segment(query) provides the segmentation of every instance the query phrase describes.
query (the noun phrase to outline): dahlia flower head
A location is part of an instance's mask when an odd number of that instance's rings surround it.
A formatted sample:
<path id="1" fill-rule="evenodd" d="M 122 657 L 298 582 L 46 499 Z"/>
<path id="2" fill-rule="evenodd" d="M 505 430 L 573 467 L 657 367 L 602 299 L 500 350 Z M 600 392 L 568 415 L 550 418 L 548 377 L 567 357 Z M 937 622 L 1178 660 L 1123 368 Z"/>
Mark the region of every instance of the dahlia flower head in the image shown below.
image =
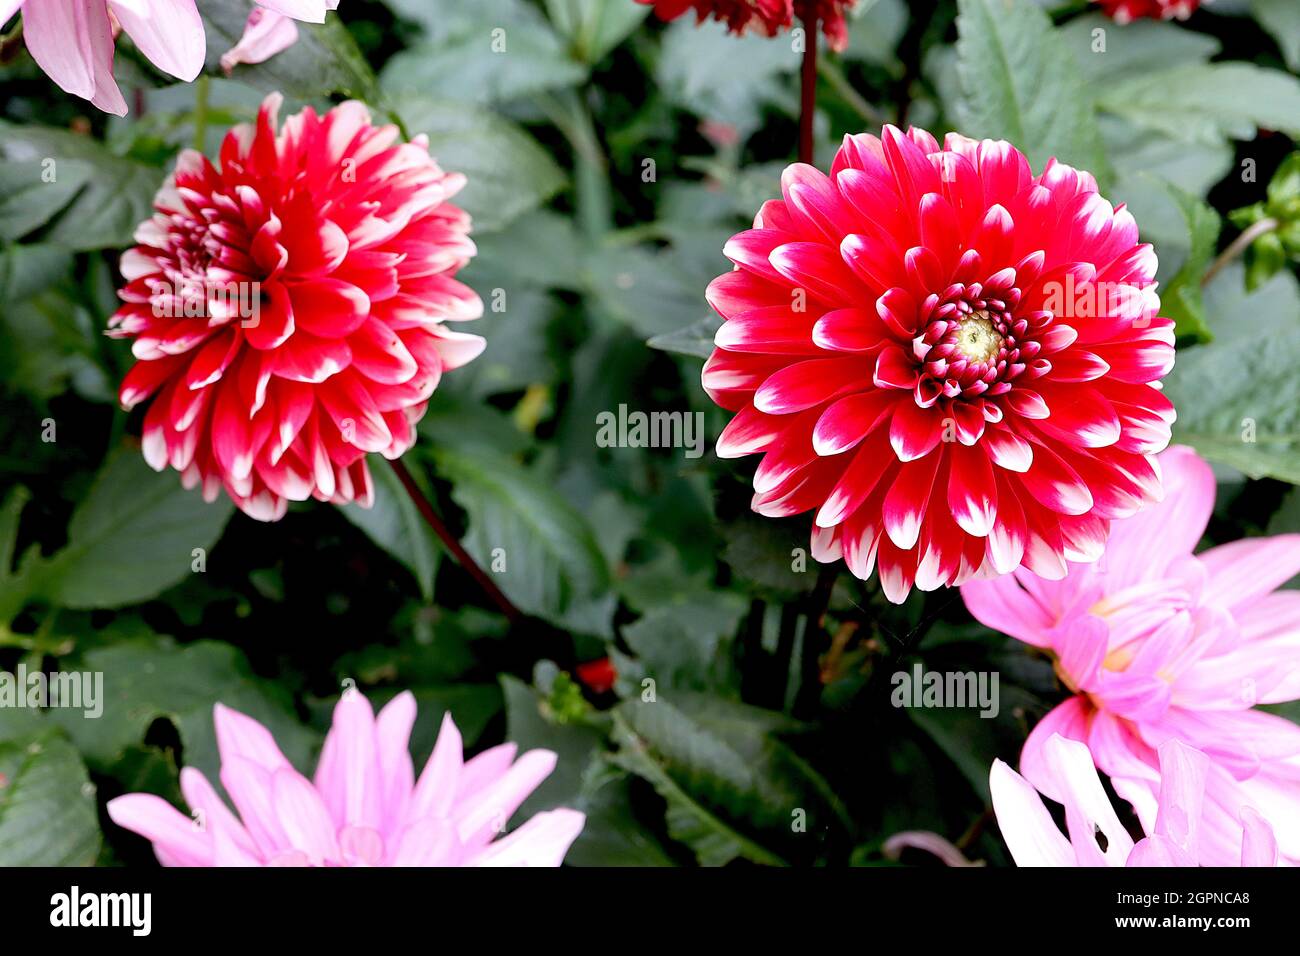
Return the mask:
<path id="1" fill-rule="evenodd" d="M 200 770 L 183 768 L 180 787 L 193 816 L 187 817 L 158 795 L 130 793 L 108 802 L 108 813 L 115 823 L 150 840 L 163 866 L 558 866 L 585 824 L 585 814 L 565 808 L 542 812 L 502 837 L 506 824 L 528 795 L 554 770 L 556 754 L 534 749 L 516 759 L 516 745 L 501 744 L 464 761 L 461 737 L 450 715 L 445 716 L 432 754 L 417 780 L 407 744 L 418 708 L 410 691 L 395 696 L 376 716 L 364 695 L 349 689 L 337 704 L 313 780 L 303 777 L 282 754 L 270 732 L 256 720 L 217 703 L 213 714 L 221 762 L 220 780 L 238 815 L 232 812 Z"/>
<path id="2" fill-rule="evenodd" d="M 1102 786 L 1086 745 L 1054 734 L 1043 745 L 1043 773 L 1050 779 L 1055 800 L 1064 804 L 1068 838 L 1061 833 L 1033 785 L 998 759 L 990 771 L 990 787 L 995 815 L 1011 854 L 1018 866 L 1090 867 L 1095 866 L 1159 867 L 1197 867 L 1203 804 L 1210 761 L 1204 754 L 1177 740 L 1170 739 L 1159 747 L 1160 778 L 1157 815 L 1150 835 L 1135 843 L 1118 818 Z M 1234 865 L 1245 867 L 1274 867 L 1279 863 L 1278 847 L 1270 824 L 1254 809 L 1241 806 L 1237 828 L 1240 857 Z"/>
<path id="3" fill-rule="evenodd" d="M 1156 257 L 1129 212 L 1102 199 L 1093 176 L 1053 160 L 1035 177 L 1025 156 L 1008 143 L 949 134 L 942 147 L 924 130 L 885 127 L 882 136 L 847 135 L 828 176 L 807 164 L 790 165 L 782 176 L 782 198 L 763 204 L 752 228 L 733 237 L 723 249 L 736 268 L 711 282 L 705 297 L 724 320 L 702 375 L 703 386 L 719 405 L 736 413 L 717 440 L 719 457 L 763 454 L 754 477 L 753 510 L 775 518 L 816 510 L 810 553 L 822 563 L 840 559 L 862 580 L 876 569 L 890 601 L 902 602 L 913 585 L 925 591 L 1026 568 L 1046 578 L 1061 579 L 1072 561 L 1093 561 L 1102 553 L 1110 524 L 1160 497 L 1160 480 L 1153 456 L 1168 444 L 1174 410 L 1157 385 L 1174 361 L 1173 320 L 1157 317 Z"/>
<path id="4" fill-rule="evenodd" d="M 815 16 L 832 49 L 842 51 L 848 44 L 848 31 L 845 16 L 858 0 L 636 0 L 640 3 L 653 5 L 656 14 L 662 21 L 672 21 L 689 12 L 694 12 L 699 23 L 711 19 L 724 23 L 731 32 L 739 35 L 751 30 L 772 37 L 790 29 L 796 18 L 803 23 Z"/>
<path id="5" fill-rule="evenodd" d="M 1272 822 L 1282 857 L 1300 863 L 1300 726 L 1253 706 L 1300 700 L 1300 590 L 1275 590 L 1300 571 L 1300 534 L 1244 539 L 1193 555 L 1213 508 L 1216 484 L 1210 467 L 1189 449 L 1177 445 L 1159 456 L 1166 488 L 1166 499 L 1134 517 L 1115 522 L 1104 558 L 1093 565 L 1072 565 L 1063 581 L 1047 581 L 1022 570 L 996 580 L 970 582 L 961 589 L 967 607 L 980 622 L 1051 654 L 1059 680 L 1074 694 L 1047 714 L 1032 730 L 1020 757 L 1020 772 L 1043 793 L 1061 802 L 1045 748 L 1054 734 L 1084 743 L 1119 795 L 1130 802 L 1147 833 L 1159 818 L 1161 747 L 1175 739 L 1203 753 L 1208 760 L 1199 847 L 1202 865 L 1235 865 L 1241 854 L 1240 807 L 1252 807 Z"/>
<path id="6" fill-rule="evenodd" d="M 242 510 L 261 521 L 281 518 L 289 501 L 317 500 L 369 505 L 373 497 L 365 456 L 373 451 L 395 460 L 416 441 L 415 427 L 443 373 L 475 358 L 485 346 L 481 337 L 449 330 L 444 323 L 480 317 L 481 299 L 453 277 L 475 252 L 468 214 L 446 201 L 465 185 L 465 176 L 443 172 L 429 154 L 426 137 L 399 144 L 395 126 L 374 127 L 364 104 L 347 102 L 320 116 L 308 106 L 277 131 L 278 93 L 265 100 L 255 126 L 238 125 L 224 138 L 218 166 L 188 149 L 155 199 L 156 215 L 141 225 L 121 261 L 123 306 L 110 318 L 110 336 L 129 338 L 137 361 L 120 385 L 119 400 L 128 409 L 152 398 L 142 429 L 144 457 L 157 471 L 169 466 L 180 472 L 186 487 L 200 486 L 209 501 L 224 489 Z"/>
<path id="7" fill-rule="evenodd" d="M 1198 7 L 1201 0 L 1097 0 L 1105 14 L 1121 24 L 1126 24 L 1137 19 L 1187 19 Z"/>
<path id="8" fill-rule="evenodd" d="M 206 55 L 205 29 L 194 0 L 0 0 L 0 27 L 21 10 L 23 18 L 23 37 L 28 50 L 41 69 L 65 91 L 88 100 L 103 111 L 124 116 L 129 109 L 114 78 L 115 36 L 124 29 L 143 55 L 162 71 L 187 82 L 194 80 L 203 68 Z M 241 42 L 235 62 L 257 62 L 289 45 L 296 37 L 296 27 L 280 22 L 285 18 L 323 23 L 327 11 L 337 8 L 338 0 L 255 0 L 260 5 L 250 17 L 249 29 L 265 15 L 264 28 L 277 24 L 274 43 L 268 47 L 256 32 Z"/>

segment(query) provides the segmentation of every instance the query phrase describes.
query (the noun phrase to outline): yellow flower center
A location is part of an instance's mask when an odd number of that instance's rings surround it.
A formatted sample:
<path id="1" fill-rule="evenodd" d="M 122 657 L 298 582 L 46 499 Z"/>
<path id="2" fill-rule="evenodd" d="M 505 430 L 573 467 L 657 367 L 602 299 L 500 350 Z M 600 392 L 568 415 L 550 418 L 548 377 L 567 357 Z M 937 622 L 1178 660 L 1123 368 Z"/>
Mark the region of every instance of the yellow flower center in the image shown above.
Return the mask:
<path id="1" fill-rule="evenodd" d="M 986 313 L 975 313 L 969 317 L 962 319 L 958 328 L 956 343 L 957 350 L 971 362 L 990 362 L 995 359 L 1004 343 L 1002 336 L 994 329 L 991 321 Z"/>

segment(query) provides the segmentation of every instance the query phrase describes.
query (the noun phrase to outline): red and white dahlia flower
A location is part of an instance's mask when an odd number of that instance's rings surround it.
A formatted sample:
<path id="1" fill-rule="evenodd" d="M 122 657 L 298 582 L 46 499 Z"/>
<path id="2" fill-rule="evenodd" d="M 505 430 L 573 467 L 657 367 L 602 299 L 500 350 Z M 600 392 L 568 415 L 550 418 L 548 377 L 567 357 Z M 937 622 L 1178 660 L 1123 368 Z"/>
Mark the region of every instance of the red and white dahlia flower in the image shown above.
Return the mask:
<path id="1" fill-rule="evenodd" d="M 717 441 L 721 458 L 763 453 L 754 480 L 753 510 L 777 518 L 816 509 L 811 552 L 822 563 L 842 558 L 864 580 L 877 565 L 887 598 L 900 603 L 914 584 L 924 591 L 1026 568 L 1049 579 L 1064 577 L 1068 561 L 1093 561 L 1102 553 L 1111 519 L 1132 514 L 1162 493 L 1154 455 L 1168 444 L 1174 411 L 1157 384 L 1173 363 L 1173 321 L 1157 317 L 1156 254 L 1142 243 L 1132 214 L 1100 197 L 1094 177 L 1053 160 L 1035 177 L 1025 156 L 1009 144 L 950 134 L 942 147 L 924 130 L 886 127 L 882 137 L 847 136 L 827 176 L 809 165 L 790 165 L 782 177 L 783 198 L 764 203 L 752 228 L 733 237 L 723 250 L 736 268 L 711 282 L 706 298 L 724 320 L 703 373 L 703 386 L 718 404 L 737 413 Z"/>
<path id="2" fill-rule="evenodd" d="M 1097 0 L 1105 14 L 1121 24 L 1125 24 L 1137 19 L 1147 18 L 1156 19 L 1187 19 L 1198 7 L 1201 0 Z"/>
<path id="3" fill-rule="evenodd" d="M 729 30 L 738 35 L 750 30 L 772 37 L 792 27 L 796 18 L 803 23 L 815 16 L 832 49 L 839 51 L 847 47 L 848 37 L 846 15 L 858 0 L 636 0 L 643 4 L 651 4 L 660 20 L 671 21 L 689 12 L 695 12 L 698 23 L 710 18 L 726 24 Z"/>
<path id="4" fill-rule="evenodd" d="M 185 151 L 155 200 L 156 215 L 141 225 L 121 262 L 123 305 L 110 320 L 110 335 L 130 339 L 137 362 L 120 385 L 120 401 L 128 409 L 152 397 L 143 430 L 144 457 L 158 471 L 169 465 L 212 501 L 223 487 L 241 509 L 259 520 L 277 520 L 292 501 L 372 502 L 365 455 L 372 451 L 394 460 L 415 443 L 417 423 L 443 372 L 472 361 L 485 347 L 481 337 L 448 330 L 443 323 L 480 317 L 481 299 L 453 276 L 475 253 L 468 214 L 446 201 L 465 185 L 464 175 L 443 172 L 429 154 L 425 137 L 399 144 L 395 126 L 375 127 L 364 104 L 348 101 L 320 117 L 310 106 L 277 129 L 278 93 L 265 100 L 256 124 L 234 127 L 222 145 L 219 168 L 195 151 Z"/>
<path id="5" fill-rule="evenodd" d="M 220 779 L 238 815 L 232 812 L 202 772 L 188 766 L 181 771 L 180 788 L 194 816 L 188 818 L 160 796 L 131 793 L 108 801 L 107 812 L 116 824 L 150 839 L 163 866 L 208 867 L 245 866 L 558 866 L 586 823 L 584 813 L 563 808 L 540 812 L 507 835 L 501 835 L 520 805 L 556 767 L 555 752 L 533 749 L 516 758 L 517 746 L 507 742 L 464 760 L 461 734 L 447 713 L 429 760 L 417 778 L 407 746 L 418 708 L 410 691 L 397 695 L 376 715 L 365 697 L 353 689 L 339 699 L 314 777 L 310 781 L 289 764 L 268 729 L 252 718 L 217 703 L 213 717 L 221 760 Z"/>

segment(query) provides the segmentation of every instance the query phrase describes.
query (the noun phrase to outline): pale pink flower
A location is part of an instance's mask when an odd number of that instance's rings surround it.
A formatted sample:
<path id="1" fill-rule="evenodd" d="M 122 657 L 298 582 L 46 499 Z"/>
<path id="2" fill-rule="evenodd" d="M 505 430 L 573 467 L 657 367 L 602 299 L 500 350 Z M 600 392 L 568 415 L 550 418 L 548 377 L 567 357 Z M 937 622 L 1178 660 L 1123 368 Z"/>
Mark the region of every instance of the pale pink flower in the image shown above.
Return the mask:
<path id="1" fill-rule="evenodd" d="M 0 27 L 22 10 L 24 42 L 36 63 L 65 91 L 88 100 L 103 111 L 125 116 L 128 107 L 113 76 L 115 40 L 118 29 L 126 31 L 144 56 L 161 70 L 186 82 L 194 80 L 204 66 L 206 51 L 205 30 L 194 0 L 0 0 Z M 337 0 L 257 0 L 268 12 L 306 21 L 323 22 L 327 10 L 337 7 Z"/>
<path id="2" fill-rule="evenodd" d="M 1238 809 L 1251 805 L 1273 822 L 1283 857 L 1300 862 L 1300 726 L 1253 707 L 1300 699 L 1300 591 L 1275 589 L 1300 571 L 1300 534 L 1245 539 L 1192 555 L 1213 509 L 1216 482 L 1208 465 L 1189 449 L 1175 446 L 1158 457 L 1167 497 L 1134 517 L 1115 521 L 1104 557 L 1094 565 L 1071 564 L 1063 581 L 1048 581 L 1022 570 L 995 580 L 969 582 L 961 590 L 968 609 L 983 623 L 1051 653 L 1060 680 L 1076 694 L 1050 712 L 1033 730 L 1021 755 L 1021 772 L 1041 790 L 1052 796 L 1044 748 L 1053 733 L 1086 743 L 1098 767 L 1110 777 L 1117 793 L 1132 804 L 1147 833 L 1156 824 L 1160 779 L 1158 749 L 1168 740 L 1179 740 L 1203 752 L 1209 759 L 1199 853 L 1204 865 L 1235 865 L 1242 849 Z"/>
<path id="3" fill-rule="evenodd" d="M 293 21 L 296 20 L 324 20 L 324 13 L 317 19 L 315 15 L 320 4 L 286 3 L 282 0 L 263 0 L 266 6 L 253 8 L 238 43 L 221 55 L 221 67 L 228 75 L 238 64 L 264 62 L 298 42 L 298 28 Z M 338 10 L 338 0 L 324 0 L 325 9 Z M 290 13 L 276 13 L 285 8 Z"/>
<path id="4" fill-rule="evenodd" d="M 186 817 L 161 797 L 137 792 L 109 801 L 108 814 L 117 824 L 151 840 L 160 863 L 167 866 L 557 866 L 582 829 L 586 816 L 568 808 L 539 813 L 503 838 L 496 839 L 524 799 L 554 770 L 556 754 L 534 749 L 515 759 L 516 745 L 505 743 L 464 761 L 461 736 L 450 715 L 445 716 L 432 754 L 417 781 L 407 745 L 417 709 L 412 693 L 400 693 L 376 716 L 365 696 L 350 690 L 337 703 L 313 781 L 293 769 L 263 724 L 218 703 L 214 715 L 221 764 L 220 779 L 238 814 L 233 814 L 201 772 L 188 767 L 181 771 L 181 789 L 194 817 Z"/>
<path id="5" fill-rule="evenodd" d="M 1075 866 L 1188 867 L 1197 865 L 1203 804 L 1211 762 L 1204 754 L 1172 738 L 1159 747 L 1160 776 L 1156 818 L 1149 836 L 1135 843 L 1118 819 L 1102 787 L 1087 746 L 1053 733 L 1043 745 L 1041 782 L 1035 787 L 1000 760 L 995 761 L 990 773 L 990 787 L 998 825 L 1018 866 Z M 1250 807 L 1240 807 L 1235 839 L 1240 847 L 1239 865 L 1245 867 L 1270 867 L 1278 865 L 1278 847 L 1269 823 Z M 1038 795 L 1038 790 L 1064 805 L 1068 837 L 1062 834 Z"/>

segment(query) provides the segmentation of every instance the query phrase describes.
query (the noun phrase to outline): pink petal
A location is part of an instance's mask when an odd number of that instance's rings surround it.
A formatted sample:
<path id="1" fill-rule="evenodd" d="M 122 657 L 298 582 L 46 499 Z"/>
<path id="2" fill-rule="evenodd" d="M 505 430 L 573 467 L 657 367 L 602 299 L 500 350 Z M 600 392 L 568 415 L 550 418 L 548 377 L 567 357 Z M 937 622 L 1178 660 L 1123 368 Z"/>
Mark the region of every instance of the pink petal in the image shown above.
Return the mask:
<path id="1" fill-rule="evenodd" d="M 1244 539 L 1216 547 L 1198 556 L 1209 572 L 1205 598 L 1222 607 L 1234 608 L 1249 604 L 1268 594 L 1300 572 L 1300 534 L 1285 534 L 1268 537 Z"/>
<path id="2" fill-rule="evenodd" d="M 1121 824 L 1102 786 L 1087 745 L 1079 741 L 1054 734 L 1044 744 L 1044 758 L 1065 806 L 1069 834 L 1080 865 L 1109 866 L 1123 866 L 1133 848 L 1133 841 Z M 1102 850 L 1098 836 L 1099 832 L 1105 836 L 1106 849 Z"/>
<path id="3" fill-rule="evenodd" d="M 284 769 L 275 773 L 272 778 L 272 797 L 275 813 L 291 846 L 305 853 L 313 866 L 339 861 L 341 855 L 334 823 L 315 788 L 295 770 Z"/>
<path id="4" fill-rule="evenodd" d="M 173 865 L 202 866 L 211 865 L 212 849 L 210 837 L 195 827 L 193 820 L 184 816 L 165 800 L 152 794 L 132 793 L 109 800 L 106 811 L 115 823 L 150 840 L 160 855 L 165 854 Z"/>
<path id="5" fill-rule="evenodd" d="M 378 830 L 381 820 L 381 799 L 378 756 L 376 751 L 375 718 L 370 704 L 362 694 L 350 689 L 342 695 L 335 707 L 326 745 L 335 748 L 328 765 L 323 755 L 317 771 L 315 785 L 335 821 L 340 824 Z"/>
<path id="6" fill-rule="evenodd" d="M 1197 855 L 1197 830 L 1200 822 L 1209 760 L 1204 754 L 1176 739 L 1170 739 L 1158 748 L 1161 778 L 1159 798 L 1159 809 L 1156 822 L 1156 834 L 1167 839 L 1193 861 Z"/>
<path id="7" fill-rule="evenodd" d="M 1243 807 L 1240 814 L 1243 827 L 1243 835 L 1241 867 L 1274 867 L 1278 865 L 1279 849 L 1272 828 L 1262 816 L 1250 807 Z"/>
<path id="8" fill-rule="evenodd" d="M 283 755 L 269 730 L 256 720 L 217 702 L 214 706 L 214 722 L 219 753 L 223 764 L 237 757 L 243 758 L 270 772 L 292 767 Z"/>
<path id="9" fill-rule="evenodd" d="M 92 18 L 108 23 L 102 4 L 87 3 L 82 0 L 46 0 L 27 4 L 23 18 L 23 34 L 28 50 L 41 69 L 68 93 L 90 100 L 96 93 L 96 83 L 94 70 L 93 47 L 107 45 L 110 58 L 113 45 L 112 34 L 90 29 Z"/>
<path id="10" fill-rule="evenodd" d="M 267 9 L 254 8 L 249 16 L 243 33 L 236 45 L 222 55 L 220 61 L 221 67 L 228 76 L 236 65 L 261 63 L 294 44 L 298 38 L 298 28 L 292 19 Z"/>
<path id="11" fill-rule="evenodd" d="M 1158 457 L 1165 491 L 1164 501 L 1151 505 L 1132 516 L 1112 521 L 1110 541 L 1100 566 L 1106 577 L 1108 591 L 1114 593 L 1139 582 L 1162 578 L 1172 562 L 1192 553 L 1205 529 L 1214 505 L 1216 486 L 1212 470 L 1193 450 L 1183 447 L 1172 447 Z"/>
<path id="12" fill-rule="evenodd" d="M 558 757 L 553 751 L 533 750 L 524 754 L 502 775 L 483 789 L 465 810 L 457 814 L 457 826 L 462 842 L 468 845 L 485 844 L 504 829 L 510 818 L 527 797 L 554 769 Z"/>
<path id="13" fill-rule="evenodd" d="M 408 746 L 410 734 L 417 715 L 417 707 L 414 695 L 405 690 L 392 699 L 380 712 L 376 719 L 375 733 L 382 791 L 381 801 L 385 821 L 398 821 L 404 817 L 406 800 L 410 797 L 414 783 L 414 770 Z"/>
<path id="14" fill-rule="evenodd" d="M 1020 585 L 1015 575 L 1005 574 L 997 578 L 971 581 L 961 586 L 961 596 L 971 614 L 984 625 L 1035 646 L 1050 647 L 1052 640 L 1051 630 L 1057 625 L 1056 618 L 1029 592 Z"/>
<path id="15" fill-rule="evenodd" d="M 203 23 L 193 0 L 108 0 L 109 7 L 123 28 L 144 55 L 160 69 L 187 82 L 194 80 L 204 66 L 206 43 Z"/>
<path id="16" fill-rule="evenodd" d="M 557 809 L 536 814 L 522 826 L 503 838 L 494 842 L 470 861 L 470 865 L 492 866 L 558 867 L 571 845 L 581 832 L 586 822 L 586 814 L 570 809 Z"/>
<path id="17" fill-rule="evenodd" d="M 990 772 L 990 788 L 996 817 L 1005 842 L 1018 866 L 1038 866 L 1069 867 L 1075 865 L 1075 855 L 1071 844 L 1059 830 L 1035 789 L 1022 777 L 1000 760 L 995 760 Z"/>
<path id="18" fill-rule="evenodd" d="M 457 796 L 463 764 L 463 741 L 449 710 L 444 716 L 435 746 L 414 790 L 408 812 L 409 819 L 416 820 L 429 816 L 442 818 L 449 814 Z"/>

